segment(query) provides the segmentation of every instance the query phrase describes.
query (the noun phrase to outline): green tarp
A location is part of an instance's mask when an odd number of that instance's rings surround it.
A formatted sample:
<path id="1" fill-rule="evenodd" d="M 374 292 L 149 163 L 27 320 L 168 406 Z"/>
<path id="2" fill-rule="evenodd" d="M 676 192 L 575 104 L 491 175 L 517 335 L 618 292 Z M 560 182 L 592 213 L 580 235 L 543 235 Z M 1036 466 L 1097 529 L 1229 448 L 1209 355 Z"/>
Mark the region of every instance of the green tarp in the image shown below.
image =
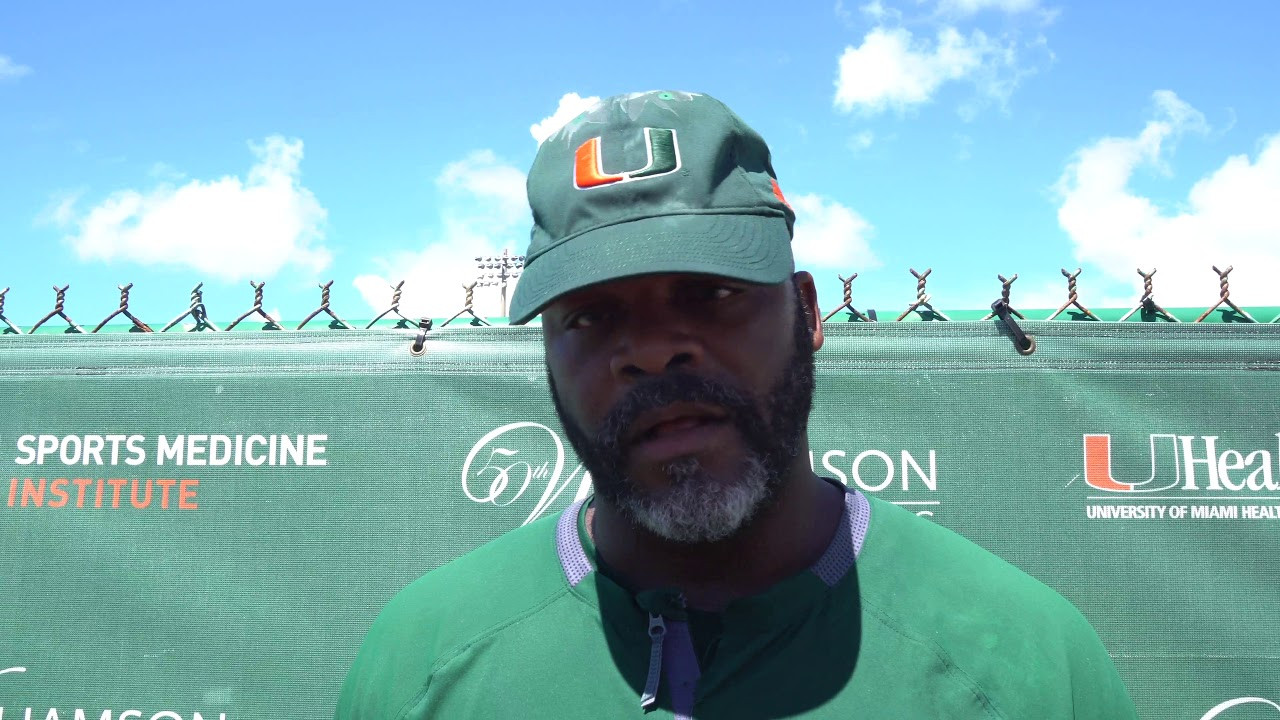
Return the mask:
<path id="1" fill-rule="evenodd" d="M 0 720 L 314 719 L 330 716 L 341 679 L 375 613 L 394 592 L 419 574 L 533 517 L 556 512 L 589 488 L 549 408 L 538 329 L 454 327 L 429 332 L 424 355 L 410 354 L 413 331 L 54 335 L 0 337 Z M 1145 719 L 1166 720 L 1280 718 L 1280 354 L 1280 325 L 1026 322 L 1038 350 L 1021 356 L 997 321 L 954 323 L 831 323 L 818 358 L 818 399 L 810 430 L 814 469 L 915 510 L 987 547 L 1060 591 L 1080 607 L 1103 636 Z"/>

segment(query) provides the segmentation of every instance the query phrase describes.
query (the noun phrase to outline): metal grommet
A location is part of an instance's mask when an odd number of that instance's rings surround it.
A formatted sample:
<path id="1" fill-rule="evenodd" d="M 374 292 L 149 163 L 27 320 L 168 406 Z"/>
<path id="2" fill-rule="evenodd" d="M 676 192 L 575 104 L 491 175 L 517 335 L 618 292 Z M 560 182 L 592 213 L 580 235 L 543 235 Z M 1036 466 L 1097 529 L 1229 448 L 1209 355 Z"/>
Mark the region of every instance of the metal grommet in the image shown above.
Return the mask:
<path id="1" fill-rule="evenodd" d="M 419 329 L 411 346 L 409 351 L 412 356 L 419 357 L 426 354 L 426 345 L 425 347 L 426 334 L 432 329 L 433 321 L 428 318 L 422 318 L 419 322 L 418 327 Z"/>
<path id="2" fill-rule="evenodd" d="M 1031 335 L 1025 335 L 1027 343 L 1025 347 L 1017 347 L 1019 353 L 1025 356 L 1029 356 L 1035 352 L 1037 348 L 1035 337 Z"/>

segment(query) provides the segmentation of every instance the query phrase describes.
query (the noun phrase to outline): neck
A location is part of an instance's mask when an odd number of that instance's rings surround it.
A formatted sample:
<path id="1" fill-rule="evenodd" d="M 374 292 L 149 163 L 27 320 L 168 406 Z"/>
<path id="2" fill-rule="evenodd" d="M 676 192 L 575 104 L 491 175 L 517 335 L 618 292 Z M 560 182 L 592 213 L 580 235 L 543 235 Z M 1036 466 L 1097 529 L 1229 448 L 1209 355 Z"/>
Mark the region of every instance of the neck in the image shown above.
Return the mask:
<path id="1" fill-rule="evenodd" d="M 807 452 L 801 453 L 773 495 L 748 523 L 727 539 L 706 543 L 675 543 L 635 525 L 612 505 L 597 496 L 587 514 L 587 527 L 600 556 L 608 566 L 614 579 L 635 592 L 674 586 L 682 591 L 690 608 L 720 611 L 732 600 L 753 595 L 812 566 L 826 550 L 838 526 L 844 505 L 838 488 L 816 476 L 809 468 Z"/>

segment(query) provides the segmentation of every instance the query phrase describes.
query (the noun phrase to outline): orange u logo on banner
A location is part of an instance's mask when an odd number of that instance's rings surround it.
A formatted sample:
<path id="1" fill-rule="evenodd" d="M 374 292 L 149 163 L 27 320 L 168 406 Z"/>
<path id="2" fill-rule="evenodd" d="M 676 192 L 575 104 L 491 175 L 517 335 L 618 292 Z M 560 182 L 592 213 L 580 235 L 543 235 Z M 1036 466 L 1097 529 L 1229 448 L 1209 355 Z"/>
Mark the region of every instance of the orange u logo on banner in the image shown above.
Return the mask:
<path id="1" fill-rule="evenodd" d="M 615 183 L 653 178 L 674 172 L 680 168 L 681 162 L 675 129 L 645 127 L 644 132 L 648 162 L 644 167 L 636 170 L 618 173 L 605 173 L 603 166 L 600 137 L 591 138 L 578 147 L 575 154 L 574 179 L 577 188 L 586 189 Z"/>
<path id="2" fill-rule="evenodd" d="M 1113 474 L 1111 454 L 1111 434 L 1083 434 L 1084 450 L 1084 477 L 1087 485 L 1100 490 L 1127 493 L 1154 492 L 1170 489 L 1180 484 L 1182 475 L 1178 454 L 1177 437 L 1170 434 L 1150 434 L 1151 475 L 1148 479 L 1132 482 L 1117 480 Z"/>

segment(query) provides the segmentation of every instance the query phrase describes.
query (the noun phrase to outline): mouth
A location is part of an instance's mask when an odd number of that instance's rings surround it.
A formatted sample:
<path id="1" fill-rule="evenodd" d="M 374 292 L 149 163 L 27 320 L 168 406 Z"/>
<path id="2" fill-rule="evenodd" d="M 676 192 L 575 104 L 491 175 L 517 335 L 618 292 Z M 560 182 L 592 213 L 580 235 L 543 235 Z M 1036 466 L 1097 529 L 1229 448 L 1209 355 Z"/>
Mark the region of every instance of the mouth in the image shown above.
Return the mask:
<path id="1" fill-rule="evenodd" d="M 626 441 L 632 444 L 649 440 L 668 434 L 690 429 L 707 424 L 724 422 L 727 418 L 727 413 L 721 409 L 706 405 L 686 403 L 675 403 L 658 409 L 641 414 L 633 424 L 626 436 Z"/>
<path id="2" fill-rule="evenodd" d="M 712 443 L 723 429 L 730 425 L 727 412 L 717 407 L 690 403 L 677 403 L 643 414 L 636 420 L 626 438 L 627 447 L 643 456 L 668 457 L 685 454 L 692 454 Z"/>

